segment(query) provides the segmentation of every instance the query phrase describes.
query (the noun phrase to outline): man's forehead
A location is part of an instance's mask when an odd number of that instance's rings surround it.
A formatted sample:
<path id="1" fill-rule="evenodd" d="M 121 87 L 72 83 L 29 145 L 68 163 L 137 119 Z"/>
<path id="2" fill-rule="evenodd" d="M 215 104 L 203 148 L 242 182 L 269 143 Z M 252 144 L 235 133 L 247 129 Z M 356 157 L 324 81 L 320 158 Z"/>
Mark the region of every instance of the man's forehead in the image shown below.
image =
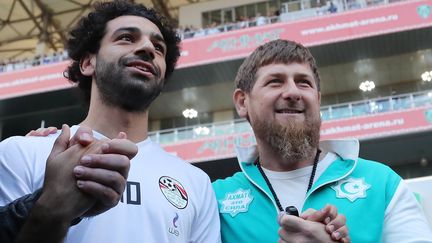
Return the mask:
<path id="1" fill-rule="evenodd" d="M 276 63 L 272 63 L 261 66 L 258 70 L 258 73 L 271 75 L 272 74 L 284 74 L 289 73 L 302 74 L 310 76 L 313 76 L 313 72 L 309 64 L 308 63 L 294 62 L 286 63 L 278 62 Z"/>
<path id="2" fill-rule="evenodd" d="M 124 15 L 126 16 L 120 16 L 111 20 L 107 23 L 106 31 L 109 35 L 120 29 L 135 29 L 139 30 L 144 33 L 154 33 L 158 34 L 162 36 L 160 29 L 152 22 L 148 19 L 144 17 L 140 16 Z"/>

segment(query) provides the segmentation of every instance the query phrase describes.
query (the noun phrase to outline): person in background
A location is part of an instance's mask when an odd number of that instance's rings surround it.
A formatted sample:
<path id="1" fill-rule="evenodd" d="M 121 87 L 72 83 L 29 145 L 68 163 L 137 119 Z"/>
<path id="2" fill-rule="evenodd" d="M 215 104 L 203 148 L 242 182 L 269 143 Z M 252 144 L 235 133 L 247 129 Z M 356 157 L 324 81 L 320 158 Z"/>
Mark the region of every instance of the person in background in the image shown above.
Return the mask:
<path id="1" fill-rule="evenodd" d="M 335 4 L 334 5 L 333 1 L 330 1 L 329 7 L 328 8 L 328 12 L 331 13 L 335 13 L 337 12 L 337 8 Z"/>

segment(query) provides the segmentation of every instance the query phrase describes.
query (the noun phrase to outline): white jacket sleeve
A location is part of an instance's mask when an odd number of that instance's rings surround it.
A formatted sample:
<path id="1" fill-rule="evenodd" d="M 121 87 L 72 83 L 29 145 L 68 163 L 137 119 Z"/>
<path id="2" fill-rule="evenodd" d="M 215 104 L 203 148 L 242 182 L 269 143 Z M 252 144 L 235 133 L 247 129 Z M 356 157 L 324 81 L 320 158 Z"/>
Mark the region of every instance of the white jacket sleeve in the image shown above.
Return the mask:
<path id="1" fill-rule="evenodd" d="M 413 193 L 407 187 L 403 180 L 401 180 L 395 193 L 386 210 L 385 215 L 383 233 L 383 242 L 388 243 L 399 242 L 404 243 L 413 242 L 420 243 L 432 242 L 432 230 L 425 217 L 422 210 Z"/>
<path id="2" fill-rule="evenodd" d="M 32 187 L 32 174 L 30 170 L 32 165 L 28 163 L 28 159 L 23 152 L 23 148 L 18 145 L 19 137 L 13 137 L 8 139 L 7 139 L 0 143 L 0 205 L 4 205 L 22 196 L 33 192 Z"/>
<path id="3" fill-rule="evenodd" d="M 220 227 L 220 223 L 218 211 L 218 207 L 216 201 L 216 197 L 210 182 L 209 178 L 207 177 L 206 185 L 202 185 L 203 191 L 202 189 L 201 200 L 199 210 L 197 217 L 193 225 L 190 239 L 189 243 L 198 243 L 202 242 L 211 243 L 221 243 Z"/>

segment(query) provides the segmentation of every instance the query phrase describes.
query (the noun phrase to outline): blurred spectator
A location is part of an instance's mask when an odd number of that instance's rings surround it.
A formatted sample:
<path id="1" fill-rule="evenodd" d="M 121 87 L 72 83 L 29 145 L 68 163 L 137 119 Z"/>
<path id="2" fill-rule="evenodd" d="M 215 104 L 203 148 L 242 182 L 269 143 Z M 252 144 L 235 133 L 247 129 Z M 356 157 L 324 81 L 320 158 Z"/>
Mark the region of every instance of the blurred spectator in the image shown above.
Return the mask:
<path id="1" fill-rule="evenodd" d="M 248 27 L 248 20 L 245 16 L 241 16 L 240 19 L 240 23 L 239 21 L 238 25 L 240 29 Z"/>
<path id="2" fill-rule="evenodd" d="M 255 17 L 256 24 L 257 26 L 261 26 L 267 24 L 267 20 L 263 15 L 262 17 L 261 13 L 257 12 L 256 19 Z"/>
<path id="3" fill-rule="evenodd" d="M 348 9 L 356 9 L 361 7 L 361 3 L 360 5 L 359 1 L 355 0 L 349 0 L 347 1 Z"/>
<path id="4" fill-rule="evenodd" d="M 0 61 L 0 73 L 3 72 L 7 71 L 5 69 L 5 63 L 2 61 Z"/>
<path id="5" fill-rule="evenodd" d="M 280 11 L 278 8 L 274 13 L 274 18 L 271 18 L 271 23 L 279 22 L 281 21 L 280 18 Z"/>
<path id="6" fill-rule="evenodd" d="M 185 39 L 189 38 L 193 38 L 194 36 L 194 28 L 191 26 L 186 26 L 184 29 L 183 34 L 183 38 Z"/>
<path id="7" fill-rule="evenodd" d="M 38 55 L 32 58 L 25 58 L 21 60 L 16 60 L 11 58 L 7 61 L 0 61 L 0 73 L 3 72 L 8 72 L 17 70 L 21 70 L 37 66 L 42 65 L 50 64 L 62 61 L 68 60 L 68 56 L 66 51 L 59 51 L 61 52 L 56 52 L 52 54 L 44 54 L 42 57 Z"/>
<path id="8" fill-rule="evenodd" d="M 337 8 L 335 4 L 334 5 L 333 1 L 330 1 L 330 4 L 328 8 L 328 12 L 331 13 L 335 13 L 337 12 Z"/>
<path id="9" fill-rule="evenodd" d="M 196 30 L 194 34 L 194 37 L 201 37 L 206 35 L 206 30 L 202 29 L 204 28 L 199 28 L 201 29 Z"/>
<path id="10" fill-rule="evenodd" d="M 206 32 L 208 35 L 220 33 L 221 31 L 218 27 L 218 26 L 216 22 L 212 22 L 212 23 L 207 30 L 207 32 Z"/>

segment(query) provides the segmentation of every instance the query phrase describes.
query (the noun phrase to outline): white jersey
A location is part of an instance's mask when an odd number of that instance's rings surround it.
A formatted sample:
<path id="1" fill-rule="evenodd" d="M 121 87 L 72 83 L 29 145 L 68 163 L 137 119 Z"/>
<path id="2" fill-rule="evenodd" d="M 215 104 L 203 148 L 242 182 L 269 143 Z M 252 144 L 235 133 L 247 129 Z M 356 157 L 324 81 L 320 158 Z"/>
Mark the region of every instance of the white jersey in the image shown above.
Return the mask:
<path id="1" fill-rule="evenodd" d="M 216 200 L 208 176 L 199 169 L 164 151 L 161 147 L 154 143 L 149 138 L 137 144 L 139 152 L 132 161 L 126 188 L 121 201 L 117 206 L 100 215 L 83 220 L 77 225 L 70 228 L 65 242 L 75 243 L 84 242 L 132 242 L 220 242 L 220 228 Z M 12 137 L 0 143 L 0 205 L 6 204 L 17 198 L 41 188 L 43 183 L 46 160 L 58 134 L 47 137 Z M 70 131 L 74 133 L 79 126 L 73 126 Z M 95 137 L 100 138 L 104 136 L 94 132 Z"/>

